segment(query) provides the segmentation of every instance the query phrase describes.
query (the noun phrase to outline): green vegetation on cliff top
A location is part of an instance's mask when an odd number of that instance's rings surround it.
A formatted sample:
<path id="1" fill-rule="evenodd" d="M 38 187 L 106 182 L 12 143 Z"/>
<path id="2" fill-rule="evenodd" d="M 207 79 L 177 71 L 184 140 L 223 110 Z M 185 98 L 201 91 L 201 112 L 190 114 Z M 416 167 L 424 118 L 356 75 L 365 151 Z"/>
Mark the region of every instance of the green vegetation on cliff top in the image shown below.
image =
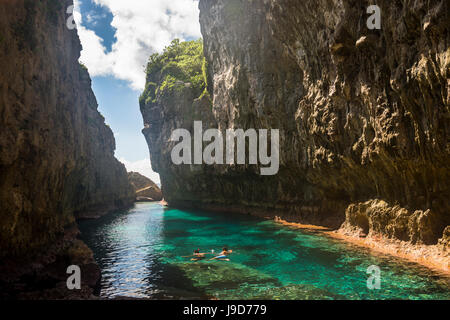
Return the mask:
<path id="1" fill-rule="evenodd" d="M 155 53 L 150 58 L 146 70 L 146 87 L 140 98 L 140 105 L 155 103 L 158 96 L 162 96 L 168 93 L 185 88 L 188 82 L 193 90 L 196 96 L 200 96 L 206 89 L 207 84 L 206 77 L 206 62 L 203 52 L 203 43 L 202 39 L 182 42 L 176 38 L 161 54 Z"/>

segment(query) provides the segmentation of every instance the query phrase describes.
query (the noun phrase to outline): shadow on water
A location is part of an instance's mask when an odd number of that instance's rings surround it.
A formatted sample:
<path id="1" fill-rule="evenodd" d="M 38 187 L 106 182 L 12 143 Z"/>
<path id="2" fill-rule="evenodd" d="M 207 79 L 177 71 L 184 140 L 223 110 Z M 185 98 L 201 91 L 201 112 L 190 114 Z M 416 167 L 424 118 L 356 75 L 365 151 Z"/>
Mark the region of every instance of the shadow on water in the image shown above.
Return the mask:
<path id="1" fill-rule="evenodd" d="M 154 287 L 152 291 L 146 290 L 145 294 L 155 299 L 206 299 L 210 298 L 205 291 L 200 288 L 194 286 L 193 281 L 186 276 L 184 271 L 177 266 L 153 261 L 152 266 L 152 270 L 148 270 L 152 275 L 145 279 L 148 283 L 149 287 Z"/>

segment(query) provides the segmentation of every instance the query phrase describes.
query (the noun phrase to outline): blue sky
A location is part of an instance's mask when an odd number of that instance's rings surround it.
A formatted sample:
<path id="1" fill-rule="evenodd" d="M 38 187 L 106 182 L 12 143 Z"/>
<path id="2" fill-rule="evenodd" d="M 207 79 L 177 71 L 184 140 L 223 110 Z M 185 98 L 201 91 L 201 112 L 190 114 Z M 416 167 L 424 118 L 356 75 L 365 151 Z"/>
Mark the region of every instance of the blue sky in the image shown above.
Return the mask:
<path id="1" fill-rule="evenodd" d="M 144 69 L 149 56 L 155 52 L 160 52 L 175 38 L 186 40 L 200 38 L 200 28 L 198 20 L 198 0 L 192 0 L 82 0 L 75 0 L 75 18 L 79 35 L 83 46 L 80 60 L 88 67 L 92 80 L 92 86 L 99 105 L 99 109 L 112 129 L 116 139 L 116 157 L 125 164 L 129 171 L 139 171 L 159 184 L 159 176 L 151 170 L 148 147 L 142 134 L 143 122 L 140 112 L 138 100 L 145 84 L 145 76 Z"/>

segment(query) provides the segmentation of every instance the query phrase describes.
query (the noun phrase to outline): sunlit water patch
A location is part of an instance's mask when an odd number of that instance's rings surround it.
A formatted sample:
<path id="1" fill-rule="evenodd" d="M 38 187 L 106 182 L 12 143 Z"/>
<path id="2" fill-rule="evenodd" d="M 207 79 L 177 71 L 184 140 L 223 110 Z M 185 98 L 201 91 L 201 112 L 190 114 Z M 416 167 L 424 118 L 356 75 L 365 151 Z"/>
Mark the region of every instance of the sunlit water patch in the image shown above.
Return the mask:
<path id="1" fill-rule="evenodd" d="M 373 255 L 368 251 L 318 234 L 290 229 L 272 222 L 242 215 L 213 213 L 167 209 L 158 204 L 140 203 L 130 210 L 110 215 L 94 221 L 83 221 L 80 225 L 83 239 L 93 249 L 95 257 L 103 272 L 101 296 L 106 297 L 126 297 L 168 299 L 174 298 L 201 299 L 209 298 L 232 299 L 450 299 L 450 285 L 448 279 L 416 264 L 384 255 Z M 187 257 L 198 247 L 203 252 L 219 252 L 224 245 L 234 250 L 229 261 L 207 261 L 193 262 Z M 367 289 L 367 268 L 372 265 L 380 266 L 381 272 L 381 288 L 376 290 Z"/>

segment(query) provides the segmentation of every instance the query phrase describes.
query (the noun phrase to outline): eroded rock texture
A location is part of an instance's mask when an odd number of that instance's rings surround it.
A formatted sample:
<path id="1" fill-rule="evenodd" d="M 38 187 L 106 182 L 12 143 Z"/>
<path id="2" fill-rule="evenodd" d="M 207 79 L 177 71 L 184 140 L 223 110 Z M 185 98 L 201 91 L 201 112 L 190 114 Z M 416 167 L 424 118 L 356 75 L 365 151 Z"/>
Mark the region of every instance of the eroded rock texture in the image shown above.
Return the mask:
<path id="1" fill-rule="evenodd" d="M 384 202 L 383 206 L 403 208 L 411 215 L 411 222 L 401 219 L 403 227 L 390 229 L 387 225 L 397 225 L 396 215 L 385 214 L 378 231 L 390 236 L 425 243 L 436 243 L 450 221 L 449 183 L 450 179 L 449 65 L 450 61 L 449 4 L 446 0 L 417 1 L 377 0 L 382 12 L 382 30 L 369 30 L 365 24 L 369 16 L 365 11 L 372 1 L 288 0 L 200 0 L 200 19 L 208 68 L 208 85 L 212 106 L 202 100 L 195 100 L 188 88 L 169 99 L 161 99 L 150 107 L 142 106 L 146 128 L 144 132 L 149 143 L 154 169 L 160 173 L 165 198 L 170 204 L 230 209 L 272 216 L 281 210 L 291 220 L 337 227 L 345 221 L 345 209 L 351 204 L 359 205 L 359 211 L 364 210 L 363 203 L 375 199 Z M 168 143 L 171 131 L 177 128 L 192 129 L 193 120 L 203 120 L 205 126 L 224 128 L 272 128 L 281 130 L 281 167 L 278 176 L 260 177 L 255 167 L 173 166 L 170 161 L 170 151 L 173 144 Z"/>
<path id="2" fill-rule="evenodd" d="M 137 201 L 160 201 L 163 199 L 161 189 L 150 179 L 136 172 L 128 172 L 128 178 L 135 191 Z"/>
<path id="3" fill-rule="evenodd" d="M 10 0 L 0 2 L 0 222 L 0 255 L 2 270 L 2 294 L 8 294 L 5 285 L 15 280 L 11 269 L 18 278 L 23 273 L 32 274 L 26 283 L 33 284 L 29 291 L 45 285 L 53 289 L 59 278 L 53 276 L 55 272 L 64 278 L 63 291 L 66 277 L 65 268 L 78 261 L 85 268 L 93 268 L 98 270 L 88 273 L 95 275 L 99 271 L 94 262 L 91 251 L 76 239 L 78 232 L 74 223 L 76 218 L 101 214 L 115 208 L 130 205 L 134 200 L 133 190 L 128 181 L 125 167 L 114 158 L 115 141 L 112 131 L 104 124 L 104 119 L 97 110 L 97 103 L 91 88 L 91 81 L 87 70 L 78 63 L 81 47 L 76 30 L 70 30 L 66 27 L 67 7 L 73 4 L 71 0 L 58 1 Z M 58 264 L 62 269 L 48 271 L 53 275 L 46 278 L 42 271 L 45 266 Z M 95 284 L 96 280 L 92 279 L 83 283 Z M 27 288 L 18 286 L 18 291 L 23 292 Z M 18 260 L 22 261 L 18 267 L 13 263 Z"/>

